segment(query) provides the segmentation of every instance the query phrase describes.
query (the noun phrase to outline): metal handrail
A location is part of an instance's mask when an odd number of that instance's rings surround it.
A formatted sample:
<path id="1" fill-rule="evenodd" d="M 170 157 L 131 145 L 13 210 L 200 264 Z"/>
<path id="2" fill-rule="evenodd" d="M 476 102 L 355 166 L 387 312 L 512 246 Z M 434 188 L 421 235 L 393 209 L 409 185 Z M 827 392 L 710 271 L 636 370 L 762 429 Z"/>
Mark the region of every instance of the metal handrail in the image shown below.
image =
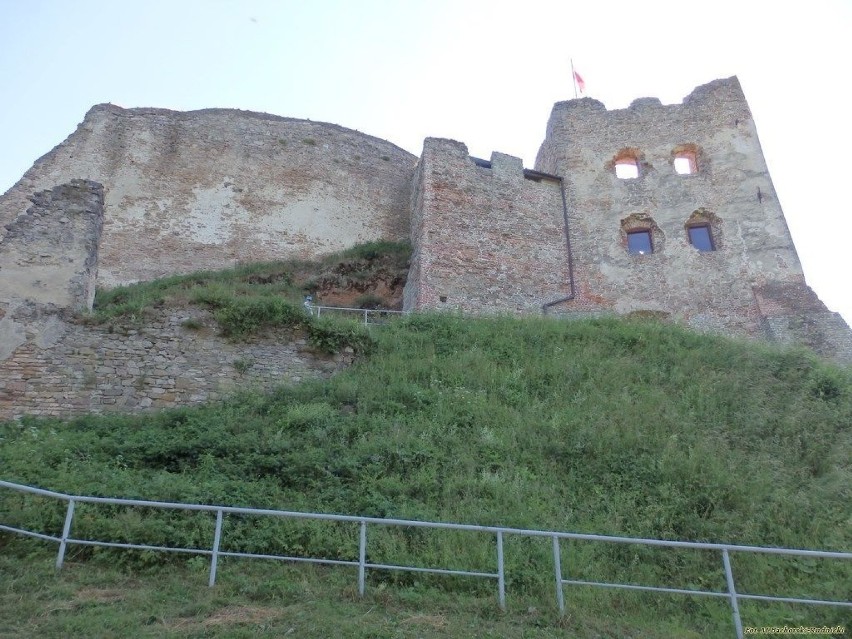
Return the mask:
<path id="1" fill-rule="evenodd" d="M 68 545 L 94 546 L 198 554 L 212 557 L 208 585 L 214 586 L 219 557 L 242 557 L 358 567 L 358 594 L 364 596 L 366 570 L 390 570 L 496 579 L 498 583 L 498 603 L 505 611 L 505 569 L 503 547 L 504 535 L 551 538 L 553 548 L 554 578 L 557 604 L 561 614 L 565 612 L 564 585 L 574 585 L 729 598 L 737 639 L 743 639 L 743 629 L 739 612 L 738 600 L 752 600 L 852 607 L 852 602 L 775 596 L 737 592 L 730 561 L 730 552 L 782 555 L 847 560 L 852 559 L 852 553 L 848 552 L 795 549 L 706 542 L 677 541 L 507 527 L 319 513 L 171 502 L 72 495 L 0 480 L 0 488 L 67 501 L 68 505 L 61 536 L 53 536 L 0 523 L 0 530 L 59 543 L 56 565 L 57 570 L 62 568 Z M 700 550 L 721 551 L 727 591 L 712 591 L 566 579 L 562 573 L 560 540 L 578 540 Z M 71 530 L 76 503 L 87 503 L 211 512 L 217 514 L 212 549 L 157 546 L 71 538 Z M 237 514 L 354 523 L 359 525 L 359 557 L 357 561 L 320 558 L 220 551 L 224 514 Z M 492 534 L 496 537 L 496 573 L 375 563 L 366 561 L 367 525 L 393 526 L 468 531 Z"/>
<path id="2" fill-rule="evenodd" d="M 305 307 L 308 313 L 319 318 L 324 310 L 334 312 L 355 313 L 363 315 L 363 320 L 365 325 L 377 322 L 369 322 L 370 315 L 378 315 L 379 317 L 391 315 L 408 315 L 409 311 L 403 311 L 380 309 L 368 309 L 345 307 L 322 306 L 320 305 L 306 304 Z"/>

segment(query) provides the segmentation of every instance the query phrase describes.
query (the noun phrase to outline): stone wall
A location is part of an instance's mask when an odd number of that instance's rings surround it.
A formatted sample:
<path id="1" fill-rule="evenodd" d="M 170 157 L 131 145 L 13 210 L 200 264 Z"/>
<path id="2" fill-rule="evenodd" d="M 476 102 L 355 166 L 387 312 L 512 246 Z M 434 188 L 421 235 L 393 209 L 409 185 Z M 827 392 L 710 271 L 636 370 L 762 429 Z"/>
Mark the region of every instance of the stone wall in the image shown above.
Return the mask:
<path id="1" fill-rule="evenodd" d="M 588 98 L 555 104 L 535 168 L 564 176 L 572 238 L 577 292 L 575 300 L 565 303 L 559 310 L 566 313 L 597 311 L 623 313 L 646 311 L 670 315 L 695 327 L 755 336 L 762 333 L 761 317 L 751 288 L 772 281 L 803 284 L 802 270 L 765 163 L 752 118 L 736 77 L 699 87 L 679 105 L 663 105 L 657 99 L 638 99 L 627 109 L 607 111 L 602 103 Z M 697 221 L 710 225 L 716 250 L 702 252 L 690 245 L 686 227 Z M 627 231 L 650 229 L 654 246 L 651 254 L 628 254 Z M 676 173 L 673 162 L 677 152 L 692 152 L 698 172 L 686 175 Z M 613 166 L 624 157 L 636 160 L 639 176 L 634 179 L 619 179 Z"/>
<path id="2" fill-rule="evenodd" d="M 304 336 L 283 331 L 272 332 L 261 339 L 245 343 L 234 343 L 219 336 L 213 319 L 204 311 L 194 308 L 161 310 L 138 324 L 118 323 L 102 326 L 89 326 L 66 314 L 45 312 L 31 309 L 31 316 L 16 318 L 27 327 L 27 339 L 0 363 L 0 420 L 11 419 L 25 414 L 61 417 L 114 411 L 135 412 L 202 403 L 219 399 L 239 389 L 267 389 L 308 379 L 326 377 L 352 361 L 351 351 L 332 357 L 317 353 L 308 346 Z"/>
<path id="3" fill-rule="evenodd" d="M 414 252 L 405 298 L 405 309 L 450 309 L 476 313 L 544 311 L 569 316 L 636 313 L 671 318 L 701 330 L 804 344 L 841 362 L 852 362 L 852 332 L 839 315 L 830 313 L 805 283 L 801 266 L 764 160 L 753 119 L 736 77 L 697 87 L 681 104 L 665 105 L 653 98 L 636 99 L 628 109 L 608 111 L 601 102 L 587 98 L 555 104 L 533 172 L 523 169 L 520 160 L 495 152 L 490 163 L 469 158 L 463 143 L 427 138 L 413 183 L 411 229 Z M 628 250 L 628 235 L 644 232 L 653 246 L 641 253 Z M 704 228 L 713 250 L 700 250 L 690 242 L 690 229 Z M 637 174 L 632 179 L 617 175 L 620 163 L 630 165 Z"/>
<path id="4" fill-rule="evenodd" d="M 52 304 L 63 308 L 90 309 L 94 298 L 100 237 L 104 219 L 103 208 L 103 187 L 99 184 L 83 180 L 74 180 L 69 183 L 33 194 L 30 199 L 33 204 L 24 213 L 6 226 L 5 238 L 0 243 L 0 308 L 15 306 L 25 301 L 43 304 Z"/>
<path id="5" fill-rule="evenodd" d="M 405 310 L 441 309 L 471 312 L 540 312 L 542 305 L 567 293 L 569 277 L 560 180 L 524 170 L 520 159 L 498 153 L 493 153 L 490 162 L 473 160 L 462 142 L 430 138 L 425 142 L 413 189 L 412 234 L 414 253 L 405 295 Z"/>
<path id="6" fill-rule="evenodd" d="M 804 284 L 794 283 L 772 282 L 754 288 L 754 293 L 763 323 L 764 337 L 770 341 L 785 344 L 797 344 L 804 345 L 837 361 L 852 364 L 852 332 L 839 313 L 829 311 L 811 288 Z"/>
<path id="7" fill-rule="evenodd" d="M 159 109 L 124 109 L 108 104 L 91 108 L 74 134 L 42 158 L 0 200 L 0 225 L 9 224 L 25 213 L 31 194 L 81 177 L 104 184 L 105 219 L 100 249 L 98 284 L 105 287 L 179 273 L 228 267 L 240 262 L 313 257 L 375 239 L 408 239 L 410 181 L 417 158 L 391 143 L 335 125 L 227 109 L 210 109 L 185 113 Z"/>
<path id="8" fill-rule="evenodd" d="M 649 312 L 671 317 L 699 329 L 805 345 L 840 362 L 852 363 L 852 332 L 840 316 L 830 312 L 805 283 L 801 266 L 760 147 L 755 125 L 736 77 L 698 87 L 678 105 L 664 105 L 652 97 L 635 100 L 628 109 L 607 111 L 602 103 L 587 98 L 555 104 L 535 168 L 564 176 L 575 268 L 576 298 L 559 306 L 557 312 L 568 314 Z M 627 232 L 646 229 L 654 240 L 652 253 L 631 255 L 627 249 Z M 709 227 L 715 250 L 700 251 L 690 244 L 687 228 L 697 224 Z M 616 173 L 616 164 L 633 162 L 639 174 L 635 179 L 620 179 Z M 675 169 L 675 157 L 689 158 L 691 173 L 679 174 Z"/>

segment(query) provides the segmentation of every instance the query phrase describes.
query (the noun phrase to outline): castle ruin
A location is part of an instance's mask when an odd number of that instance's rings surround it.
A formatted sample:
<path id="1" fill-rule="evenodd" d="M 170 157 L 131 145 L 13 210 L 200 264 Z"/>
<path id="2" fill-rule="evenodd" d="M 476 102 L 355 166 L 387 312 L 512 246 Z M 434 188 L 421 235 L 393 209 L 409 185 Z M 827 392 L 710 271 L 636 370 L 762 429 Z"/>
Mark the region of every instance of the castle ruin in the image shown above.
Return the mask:
<path id="1" fill-rule="evenodd" d="M 462 143 L 427 138 L 412 188 L 412 240 L 415 249 L 405 301 L 408 309 L 451 308 L 467 312 L 504 311 L 527 313 L 545 312 L 569 316 L 636 313 L 675 319 L 697 329 L 805 345 L 840 361 L 852 362 L 852 333 L 839 314 L 830 312 L 807 285 L 761 150 L 753 119 L 736 77 L 698 87 L 678 105 L 664 105 L 656 98 L 637 99 L 626 109 L 609 111 L 595 99 L 584 98 L 555 103 L 533 171 L 523 169 L 519 159 L 497 153 L 488 161 L 469 158 Z"/>
<path id="2" fill-rule="evenodd" d="M 698 87 L 678 105 L 664 105 L 652 98 L 637 99 L 626 109 L 609 111 L 590 97 L 555 104 L 533 171 L 511 156 L 495 152 L 488 160 L 470 157 L 464 143 L 427 138 L 420 159 L 388 142 L 335 125 L 225 109 L 180 112 L 99 105 L 92 108 L 74 133 L 42 158 L 0 200 L 0 418 L 26 411 L 47 414 L 115 408 L 136 409 L 130 390 L 99 395 L 96 386 L 84 401 L 63 387 L 63 375 L 82 380 L 105 354 L 66 320 L 69 312 L 91 308 L 95 284 L 106 287 L 254 261 L 316 257 L 365 241 L 410 239 L 414 248 L 403 309 L 580 316 L 643 314 L 669 318 L 702 330 L 804 345 L 841 362 L 852 363 L 852 333 L 839 314 L 828 311 L 807 284 L 763 157 L 755 125 L 736 77 Z M 216 394 L 188 389 L 184 394 L 162 391 L 176 401 L 200 401 Z M 128 347 L 143 366 L 146 341 Z M 181 340 L 173 318 L 163 320 L 172 333 L 169 343 Z M 47 401 L 40 379 L 52 379 Z M 121 357 L 112 357 L 112 369 L 122 368 Z"/>

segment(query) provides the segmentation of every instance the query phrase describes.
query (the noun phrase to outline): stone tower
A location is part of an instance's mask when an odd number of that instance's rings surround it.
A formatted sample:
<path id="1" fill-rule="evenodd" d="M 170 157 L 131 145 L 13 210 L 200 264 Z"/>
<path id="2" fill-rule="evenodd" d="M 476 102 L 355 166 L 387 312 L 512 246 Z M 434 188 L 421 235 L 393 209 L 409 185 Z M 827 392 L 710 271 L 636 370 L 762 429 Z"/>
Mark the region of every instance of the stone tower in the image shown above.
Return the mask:
<path id="1" fill-rule="evenodd" d="M 664 105 L 656 98 L 637 99 L 626 109 L 608 111 L 601 102 L 588 98 L 555 103 L 533 171 L 523 170 L 518 159 L 495 153 L 490 163 L 468 157 L 463 144 L 427 139 L 415 178 L 412 203 L 412 237 L 415 249 L 406 301 L 408 309 L 449 308 L 475 312 L 546 312 L 563 315 L 644 314 L 670 318 L 702 330 L 804 344 L 843 361 L 852 361 L 852 333 L 839 314 L 831 313 L 808 287 L 765 162 L 752 116 L 736 77 L 698 87 L 678 105 Z"/>
<path id="2" fill-rule="evenodd" d="M 645 311 L 671 315 L 695 327 L 754 334 L 760 331 L 762 319 L 754 290 L 770 282 L 804 285 L 802 270 L 763 157 L 753 120 L 736 77 L 699 87 L 680 104 L 663 106 L 658 99 L 636 99 L 626 110 L 607 111 L 602 103 L 588 98 L 555 104 L 536 163 L 537 169 L 564 176 L 569 209 L 576 285 L 575 299 L 558 306 L 559 312 L 594 311 L 634 312 Z"/>

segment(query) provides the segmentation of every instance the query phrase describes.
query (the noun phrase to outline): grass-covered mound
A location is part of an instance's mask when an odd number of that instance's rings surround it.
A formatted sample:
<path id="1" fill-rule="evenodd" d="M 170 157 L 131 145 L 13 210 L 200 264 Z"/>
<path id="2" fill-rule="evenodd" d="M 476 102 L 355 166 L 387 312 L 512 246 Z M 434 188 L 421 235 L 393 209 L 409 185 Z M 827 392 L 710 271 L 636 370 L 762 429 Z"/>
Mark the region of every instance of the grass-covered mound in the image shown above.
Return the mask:
<path id="1" fill-rule="evenodd" d="M 280 390 L 271 396 L 245 395 L 219 405 L 140 416 L 87 417 L 69 421 L 26 421 L 1 427 L 0 460 L 4 479 L 75 493 L 487 524 L 657 538 L 841 550 L 850 549 L 852 376 L 799 351 L 785 351 L 698 335 L 666 324 L 617 320 L 473 319 L 424 315 L 394 322 L 375 332 L 372 355 L 333 379 Z M 563 564 L 570 577 L 721 590 L 725 588 L 719 555 L 578 542 L 564 550 Z M 651 630 L 660 618 L 683 620 L 679 636 L 726 636 L 732 631 L 725 601 L 565 588 L 575 632 L 584 637 L 586 618 L 634 619 L 637 636 L 673 636 L 670 628 L 658 635 Z M 210 516 L 134 511 L 82 505 L 75 520 L 74 536 L 177 546 L 209 547 L 213 536 Z M 357 559 L 357 529 L 347 526 L 228 517 L 223 549 Z M 494 539 L 425 531 L 371 531 L 370 561 L 494 571 Z M 848 599 L 849 569 L 833 562 L 733 556 L 740 591 Z M 554 607 L 549 542 L 506 538 L 508 605 Z M 839 609 L 785 606 L 741 602 L 745 625 L 842 624 Z M 493 601 L 494 583 L 372 572 L 370 589 L 391 581 L 397 589 L 413 586 Z M 3 492 L 2 519 L 55 534 L 61 527 L 63 508 Z M 165 561 L 164 555 L 109 551 L 109 557 L 135 565 Z M 1 536 L 8 552 L 25 552 L 29 545 Z M 78 560 L 92 556 L 92 549 L 72 549 Z"/>

